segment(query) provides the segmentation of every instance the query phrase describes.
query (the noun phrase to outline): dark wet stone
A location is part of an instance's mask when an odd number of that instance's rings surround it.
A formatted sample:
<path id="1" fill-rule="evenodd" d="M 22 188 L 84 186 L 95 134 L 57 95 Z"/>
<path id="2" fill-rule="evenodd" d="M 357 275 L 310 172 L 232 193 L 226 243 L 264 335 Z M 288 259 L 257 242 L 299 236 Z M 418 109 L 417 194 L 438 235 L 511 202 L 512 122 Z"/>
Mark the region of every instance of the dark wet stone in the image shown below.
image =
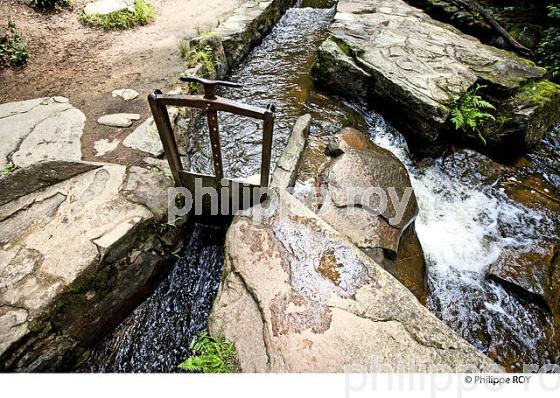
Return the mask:
<path id="1" fill-rule="evenodd" d="M 52 161 L 46 161 L 33 164 L 24 168 L 18 169 L 11 173 L 0 177 L 0 191 L 2 194 L 0 197 L 0 206 L 35 191 L 61 182 L 75 176 L 100 167 L 99 165 L 82 162 Z"/>

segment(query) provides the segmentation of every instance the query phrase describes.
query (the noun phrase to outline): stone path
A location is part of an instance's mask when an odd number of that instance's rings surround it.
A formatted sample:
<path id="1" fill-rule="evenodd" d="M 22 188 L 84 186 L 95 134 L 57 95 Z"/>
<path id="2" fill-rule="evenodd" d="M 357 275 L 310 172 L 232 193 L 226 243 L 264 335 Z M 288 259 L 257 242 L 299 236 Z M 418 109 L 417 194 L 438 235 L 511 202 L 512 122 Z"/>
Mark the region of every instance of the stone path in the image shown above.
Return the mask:
<path id="1" fill-rule="evenodd" d="M 10 164 L 20 167 L 24 167 L 38 161 L 59 159 L 72 160 L 80 160 L 82 156 L 80 139 L 82 135 L 86 119 L 84 114 L 79 110 L 73 107 L 65 97 L 53 97 L 49 98 L 42 98 L 19 102 L 0 104 L 0 165 L 1 169 Z"/>
<path id="2" fill-rule="evenodd" d="M 88 10 L 95 4 L 103 8 L 110 3 L 133 4 L 128 0 L 76 0 L 73 8 L 47 15 L 31 12 L 26 4 L 15 2 L 0 2 L 0 24 L 6 24 L 5 16 L 9 15 L 23 32 L 31 53 L 30 60 L 24 68 L 0 70 L 0 103 L 6 104 L 41 97 L 65 96 L 73 106 L 81 111 L 85 117 L 81 135 L 81 148 L 76 149 L 72 158 L 121 164 L 144 166 L 145 152 L 122 145 L 123 141 L 137 126 L 117 128 L 100 125 L 97 120 L 104 115 L 121 113 L 140 114 L 139 126 L 151 116 L 146 96 L 154 89 L 159 88 L 168 91 L 179 74 L 184 71 L 184 61 L 179 55 L 179 41 L 196 36 L 198 32 L 215 29 L 219 21 L 226 18 L 243 0 L 218 0 L 204 3 L 194 0 L 153 0 L 156 12 L 154 21 L 148 25 L 129 30 L 108 32 L 84 26 L 79 20 L 83 7 L 90 4 Z M 104 142 L 119 143 L 111 150 L 98 150 Z M 5 130 L 5 121 L 0 119 L 0 134 Z M 161 153 L 152 150 L 151 156 Z M 6 158 L 6 154 L 2 152 L 0 158 Z"/>

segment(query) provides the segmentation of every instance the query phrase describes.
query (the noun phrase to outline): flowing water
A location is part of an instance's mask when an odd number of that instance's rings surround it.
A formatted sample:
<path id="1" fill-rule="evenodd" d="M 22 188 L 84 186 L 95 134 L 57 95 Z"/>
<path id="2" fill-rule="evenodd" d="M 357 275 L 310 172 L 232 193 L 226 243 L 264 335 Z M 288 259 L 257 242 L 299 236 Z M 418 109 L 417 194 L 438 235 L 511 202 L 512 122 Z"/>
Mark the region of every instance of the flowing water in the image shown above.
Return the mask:
<path id="1" fill-rule="evenodd" d="M 505 250 L 535 251 L 541 236 L 556 234 L 550 215 L 526 208 L 510 200 L 500 189 L 471 172 L 477 166 L 466 161 L 451 168 L 440 158 L 427 167 L 419 168 L 412 162 L 403 137 L 378 114 L 358 104 L 352 104 L 324 94 L 314 89 L 309 72 L 334 11 L 326 9 L 295 8 L 289 10 L 270 34 L 230 75 L 229 80 L 244 84 L 243 89 L 223 89 L 220 94 L 225 97 L 264 107 L 272 102 L 277 106 L 273 154 L 274 160 L 283 148 L 295 119 L 303 113 L 310 113 L 314 118 L 309 145 L 318 147 L 323 138 L 349 126 L 368 132 L 373 141 L 395 153 L 405 164 L 410 174 L 420 208 L 416 228 L 428 262 L 429 307 L 436 315 L 478 348 L 509 368 L 518 370 L 521 363 L 559 363 L 558 351 L 548 348 L 545 328 L 549 319 L 540 307 L 528 303 L 509 293 L 501 285 L 485 279 L 485 269 Z M 223 257 L 224 229 L 196 225 L 189 243 L 167 278 L 150 298 L 143 304 L 94 350 L 86 369 L 96 371 L 171 371 L 188 356 L 188 345 L 192 337 L 206 327 L 206 319 L 218 286 Z M 259 171 L 261 126 L 242 117 L 220 114 L 224 167 L 228 178 L 247 177 Z M 534 167 L 556 186 L 560 186 L 559 159 L 551 160 L 560 150 L 559 133 L 555 132 L 531 158 Z M 211 155 L 205 121 L 201 121 L 190 147 L 192 171 L 211 173 Z M 310 179 L 301 177 L 296 189 L 301 193 L 309 189 Z"/>
<path id="2" fill-rule="evenodd" d="M 503 253 L 515 251 L 526 253 L 542 251 L 543 237 L 555 236 L 558 215 L 531 209 L 509 199 L 502 189 L 486 181 L 481 174 L 476 172 L 478 165 L 469 162 L 448 164 L 453 159 L 437 159 L 431 167 L 419 169 L 412 164 L 403 138 L 380 119 L 370 114 L 370 131 L 373 141 L 395 153 L 408 168 L 420 209 L 416 227 L 427 261 L 430 310 L 471 343 L 510 370 L 522 370 L 523 364 L 559 363 L 560 353 L 551 343 L 545 331 L 551 329 L 550 318 L 544 309 L 519 298 L 506 290 L 499 284 L 486 278 L 485 270 Z M 558 131 L 553 131 L 542 144 L 542 148 L 559 154 Z M 559 181 L 560 174 L 543 165 L 541 172 L 546 168 L 550 181 Z M 547 163 L 536 151 L 535 160 Z"/>
<path id="3" fill-rule="evenodd" d="M 329 131 L 333 131 L 345 125 L 354 125 L 363 119 L 359 113 L 331 98 L 315 91 L 309 71 L 315 59 L 316 50 L 322 41 L 335 10 L 329 9 L 291 8 L 259 46 L 253 50 L 243 63 L 232 71 L 227 80 L 243 84 L 242 88 L 226 88 L 220 90 L 220 96 L 257 106 L 265 107 L 269 104 L 276 104 L 276 119 L 274 131 L 272 165 L 284 147 L 294 122 L 302 113 L 310 113 L 315 120 L 329 124 Z M 260 172 L 262 125 L 243 116 L 220 114 L 219 118 L 224 170 L 228 178 L 248 177 Z M 194 130 L 190 146 L 191 171 L 202 172 L 213 174 L 208 129 L 205 119 L 201 119 Z"/>
<path id="4" fill-rule="evenodd" d="M 176 372 L 177 365 L 189 356 L 188 347 L 193 336 L 205 329 L 208 316 L 218 288 L 223 262 L 223 246 L 227 226 L 212 226 L 200 224 L 193 224 L 190 231 L 186 231 L 190 238 L 180 254 L 181 258 L 151 296 L 145 301 L 106 338 L 94 349 L 85 366 L 79 370 L 90 372 Z"/>

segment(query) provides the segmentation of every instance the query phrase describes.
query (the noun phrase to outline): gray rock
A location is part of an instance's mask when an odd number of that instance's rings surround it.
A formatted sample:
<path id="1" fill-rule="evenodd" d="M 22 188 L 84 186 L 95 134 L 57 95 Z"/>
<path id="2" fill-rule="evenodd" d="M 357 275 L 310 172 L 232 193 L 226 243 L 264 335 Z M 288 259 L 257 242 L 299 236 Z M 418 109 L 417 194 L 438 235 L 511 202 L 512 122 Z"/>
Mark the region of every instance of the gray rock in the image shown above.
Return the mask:
<path id="1" fill-rule="evenodd" d="M 526 85 L 543 77 L 545 70 L 512 53 L 482 44 L 477 40 L 460 32 L 451 26 L 435 21 L 421 11 L 400 0 L 340 0 L 334 20 L 330 28 L 331 36 L 322 44 L 314 70 L 314 76 L 318 83 L 347 96 L 367 98 L 384 110 L 412 141 L 428 144 L 451 127 L 448 123 L 451 102 L 456 97 L 464 94 L 478 83 L 482 82 L 492 91 L 511 94 L 495 101 L 498 115 L 513 119 L 509 124 L 492 126 L 489 140 L 497 145 L 520 136 L 523 144 L 529 147 L 535 144 L 560 116 L 554 107 L 560 101 L 560 88 L 555 90 L 543 101 L 537 102 L 534 95 L 527 95 Z M 455 139 L 465 138 L 456 133 Z M 547 87 L 537 86 L 540 91 Z"/>
<path id="2" fill-rule="evenodd" d="M 87 4 L 84 9 L 84 13 L 87 15 L 106 15 L 115 12 L 127 10 L 134 13 L 135 8 L 134 4 L 134 0 L 99 0 Z"/>
<path id="3" fill-rule="evenodd" d="M 68 370 L 68 358 L 78 358 L 94 340 L 99 338 L 117 324 L 139 301 L 161 273 L 164 260 L 180 238 L 180 233 L 174 229 L 164 239 L 160 237 L 159 227 L 167 212 L 167 188 L 173 185 L 166 177 L 135 167 L 106 164 L 44 162 L 35 164 L 29 169 L 21 169 L 6 177 L 15 180 L 10 186 L 33 187 L 26 191 L 19 188 L 19 193 L 0 205 L 0 370 Z M 42 185 L 35 188 L 35 182 L 44 178 Z"/>
<path id="4" fill-rule="evenodd" d="M 327 148 L 334 157 L 319 177 L 323 188 L 328 189 L 318 212 L 319 216 L 375 260 L 386 267 L 408 288 L 424 301 L 427 294 L 425 287 L 425 264 L 421 247 L 416 237 L 413 224 L 418 212 L 418 207 L 406 168 L 391 152 L 374 144 L 364 135 L 358 131 L 350 128 L 344 128 Z M 415 243 L 414 248 L 409 244 L 409 251 L 413 251 L 417 254 L 412 262 L 410 254 L 401 250 L 401 237 L 407 228 L 411 236 L 410 241 Z M 405 256 L 410 259 L 405 264 L 401 261 Z"/>
<path id="5" fill-rule="evenodd" d="M 108 153 L 113 151 L 117 148 L 120 141 L 117 139 L 110 141 L 106 139 L 102 139 L 100 140 L 95 142 L 94 144 L 94 148 L 96 152 L 96 156 L 98 157 L 103 156 Z"/>
<path id="6" fill-rule="evenodd" d="M 271 186 L 285 189 L 289 187 L 293 187 L 301 164 L 303 152 L 305 148 L 311 122 L 311 115 L 307 114 L 298 118 L 295 123 L 291 133 L 287 144 L 277 162 L 271 181 Z"/>
<path id="7" fill-rule="evenodd" d="M 119 97 L 127 101 L 133 100 L 139 96 L 138 92 L 132 89 L 121 89 L 117 90 L 112 91 L 112 97 L 117 98 L 115 97 Z"/>
<path id="8" fill-rule="evenodd" d="M 0 104 L 0 169 L 13 162 L 14 166 L 23 167 L 43 160 L 68 160 L 73 161 L 80 160 L 82 156 L 81 147 L 81 139 L 86 119 L 84 113 L 70 105 L 67 99 L 63 97 L 33 99 L 25 101 Z"/>
<path id="9" fill-rule="evenodd" d="M 111 127 L 118 127 L 123 128 L 130 127 L 133 123 L 133 121 L 141 119 L 139 114 L 121 113 L 116 114 L 102 115 L 98 120 L 99 124 Z"/>
<path id="10" fill-rule="evenodd" d="M 123 146 L 149 153 L 157 157 L 161 156 L 164 152 L 157 128 L 154 121 L 153 117 L 150 117 L 123 140 Z"/>
<path id="11" fill-rule="evenodd" d="M 235 217 L 227 235 L 223 279 L 211 313 L 209 327 L 211 334 L 222 334 L 235 343 L 240 372 L 341 372 L 351 369 L 355 371 L 397 371 L 398 367 L 407 364 L 407 371 L 431 371 L 430 365 L 438 364 L 436 371 L 497 372 L 503 370 L 457 335 L 420 304 L 412 294 L 387 272 L 287 192 L 278 190 L 276 206 L 255 207 L 253 214 Z"/>

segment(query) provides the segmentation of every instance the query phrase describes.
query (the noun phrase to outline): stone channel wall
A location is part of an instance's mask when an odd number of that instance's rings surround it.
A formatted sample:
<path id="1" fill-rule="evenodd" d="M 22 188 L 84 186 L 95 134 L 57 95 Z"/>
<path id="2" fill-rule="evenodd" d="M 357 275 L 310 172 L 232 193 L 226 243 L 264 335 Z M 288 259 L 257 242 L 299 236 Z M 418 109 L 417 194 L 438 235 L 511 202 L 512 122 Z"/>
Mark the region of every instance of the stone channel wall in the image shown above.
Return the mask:
<path id="1" fill-rule="evenodd" d="M 211 71 L 201 63 L 185 71 L 185 75 L 191 75 L 214 79 L 224 79 L 230 70 L 241 62 L 249 53 L 272 29 L 288 8 L 295 4 L 296 0 L 256 0 L 247 2 L 242 5 L 213 31 L 206 32 L 188 41 L 188 47 L 193 51 L 211 49 L 212 61 Z M 180 155 L 186 155 L 186 150 L 189 132 L 194 128 L 194 124 L 205 111 L 194 109 L 180 109 L 169 107 L 169 114 L 174 126 L 180 120 L 181 127 L 174 129 L 179 149 Z M 177 93 L 202 93 L 201 87 L 180 85 L 173 90 Z"/>

